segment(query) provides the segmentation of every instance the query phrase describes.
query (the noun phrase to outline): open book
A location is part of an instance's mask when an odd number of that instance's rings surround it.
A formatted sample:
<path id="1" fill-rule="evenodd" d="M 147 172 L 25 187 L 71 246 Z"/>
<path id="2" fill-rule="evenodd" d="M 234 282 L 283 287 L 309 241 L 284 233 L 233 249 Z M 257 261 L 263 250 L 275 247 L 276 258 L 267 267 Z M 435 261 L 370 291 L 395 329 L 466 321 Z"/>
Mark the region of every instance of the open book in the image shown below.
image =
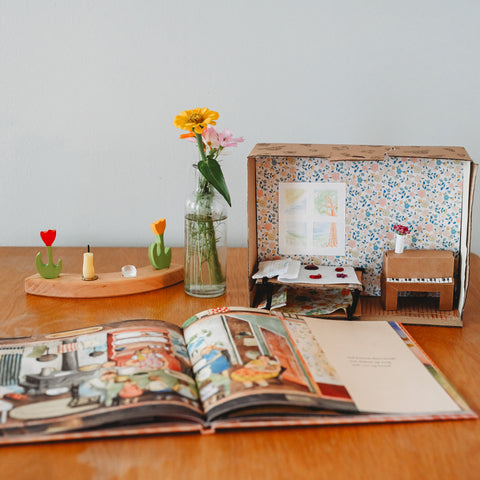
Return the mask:
<path id="1" fill-rule="evenodd" d="M 187 431 L 212 432 L 222 429 L 255 427 L 334 424 L 472 418 L 477 417 L 402 327 L 397 323 L 326 320 L 315 318 L 288 318 L 260 310 L 240 308 L 224 308 L 201 313 L 186 321 L 182 328 L 159 320 L 132 320 L 33 338 L 0 341 L 0 443 L 14 443 L 95 437 Z"/>

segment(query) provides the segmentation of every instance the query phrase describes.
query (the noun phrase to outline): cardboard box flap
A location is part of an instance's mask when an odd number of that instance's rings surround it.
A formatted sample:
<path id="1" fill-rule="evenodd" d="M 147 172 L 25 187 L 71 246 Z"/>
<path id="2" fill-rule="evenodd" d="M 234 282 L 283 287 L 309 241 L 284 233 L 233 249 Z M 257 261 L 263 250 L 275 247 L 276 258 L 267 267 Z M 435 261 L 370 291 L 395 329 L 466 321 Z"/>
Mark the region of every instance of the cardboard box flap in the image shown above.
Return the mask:
<path id="1" fill-rule="evenodd" d="M 299 144 L 277 143 L 258 143 L 250 153 L 248 157 L 265 156 L 275 156 L 284 157 L 293 156 L 319 158 L 328 158 L 331 151 L 331 145 L 313 144 Z"/>
<path id="2" fill-rule="evenodd" d="M 327 158 L 333 161 L 352 160 L 383 160 L 386 154 L 392 147 L 388 146 L 348 145 L 308 144 L 262 143 L 256 145 L 250 153 L 248 157 L 265 156 L 290 157 L 288 156 L 318 158 Z"/>
<path id="3" fill-rule="evenodd" d="M 248 157 L 265 156 L 290 157 L 288 156 L 318 158 L 327 158 L 332 161 L 358 161 L 362 160 L 381 161 L 387 156 L 392 157 L 419 158 L 444 159 L 464 160 L 471 161 L 471 158 L 463 147 L 442 147 L 434 146 L 430 147 L 408 146 L 361 145 L 334 145 L 310 144 L 266 143 L 258 143 L 250 153 Z"/>
<path id="4" fill-rule="evenodd" d="M 331 161 L 359 161 L 363 160 L 378 161 L 384 160 L 387 151 L 389 151 L 391 147 L 387 146 L 357 145 L 331 145 L 331 151 L 328 157 Z"/>
<path id="5" fill-rule="evenodd" d="M 388 156 L 393 157 L 423 158 L 446 159 L 450 159 L 471 161 L 471 158 L 463 147 L 445 147 L 433 146 L 429 147 L 409 146 L 392 146 L 387 153 Z"/>

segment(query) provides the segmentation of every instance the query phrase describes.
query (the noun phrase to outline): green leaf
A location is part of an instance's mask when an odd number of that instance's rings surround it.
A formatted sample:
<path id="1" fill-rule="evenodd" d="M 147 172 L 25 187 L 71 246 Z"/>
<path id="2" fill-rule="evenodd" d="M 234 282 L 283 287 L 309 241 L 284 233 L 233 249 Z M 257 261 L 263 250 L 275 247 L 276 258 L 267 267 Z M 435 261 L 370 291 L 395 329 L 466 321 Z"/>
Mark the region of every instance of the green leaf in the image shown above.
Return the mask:
<path id="1" fill-rule="evenodd" d="M 217 160 L 213 159 L 209 159 L 205 160 L 201 159 L 198 164 L 198 168 L 200 172 L 205 178 L 225 199 L 231 207 L 231 201 L 229 192 L 222 172 L 221 167 Z"/>

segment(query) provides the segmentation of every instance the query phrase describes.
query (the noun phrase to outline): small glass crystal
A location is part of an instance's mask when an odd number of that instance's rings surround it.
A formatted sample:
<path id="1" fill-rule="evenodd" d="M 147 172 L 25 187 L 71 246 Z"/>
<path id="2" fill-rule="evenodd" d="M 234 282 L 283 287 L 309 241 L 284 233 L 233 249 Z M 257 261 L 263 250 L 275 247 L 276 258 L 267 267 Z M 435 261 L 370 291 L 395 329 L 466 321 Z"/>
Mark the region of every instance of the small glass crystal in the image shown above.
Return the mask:
<path id="1" fill-rule="evenodd" d="M 126 265 L 122 267 L 121 272 L 122 270 L 122 275 L 127 278 L 132 278 L 137 276 L 137 270 L 135 266 L 133 265 Z"/>

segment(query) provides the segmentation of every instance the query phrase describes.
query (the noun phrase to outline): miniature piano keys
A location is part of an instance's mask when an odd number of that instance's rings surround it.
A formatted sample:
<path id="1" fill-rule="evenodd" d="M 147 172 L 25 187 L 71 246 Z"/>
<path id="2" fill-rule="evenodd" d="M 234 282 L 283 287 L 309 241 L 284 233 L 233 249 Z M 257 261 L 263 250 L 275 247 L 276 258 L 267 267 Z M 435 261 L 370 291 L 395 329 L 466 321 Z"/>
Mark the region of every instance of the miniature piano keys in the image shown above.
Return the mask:
<path id="1" fill-rule="evenodd" d="M 386 278 L 387 283 L 388 282 L 409 283 L 453 283 L 453 278 L 451 277 L 443 277 L 441 278 Z"/>
<path id="2" fill-rule="evenodd" d="M 401 254 L 397 254 L 392 251 L 386 252 L 384 256 L 383 269 L 381 278 L 382 290 L 382 302 L 385 310 L 397 310 L 398 292 L 439 292 L 439 310 L 452 310 L 454 295 L 454 257 L 452 252 L 436 250 L 406 250 Z"/>

